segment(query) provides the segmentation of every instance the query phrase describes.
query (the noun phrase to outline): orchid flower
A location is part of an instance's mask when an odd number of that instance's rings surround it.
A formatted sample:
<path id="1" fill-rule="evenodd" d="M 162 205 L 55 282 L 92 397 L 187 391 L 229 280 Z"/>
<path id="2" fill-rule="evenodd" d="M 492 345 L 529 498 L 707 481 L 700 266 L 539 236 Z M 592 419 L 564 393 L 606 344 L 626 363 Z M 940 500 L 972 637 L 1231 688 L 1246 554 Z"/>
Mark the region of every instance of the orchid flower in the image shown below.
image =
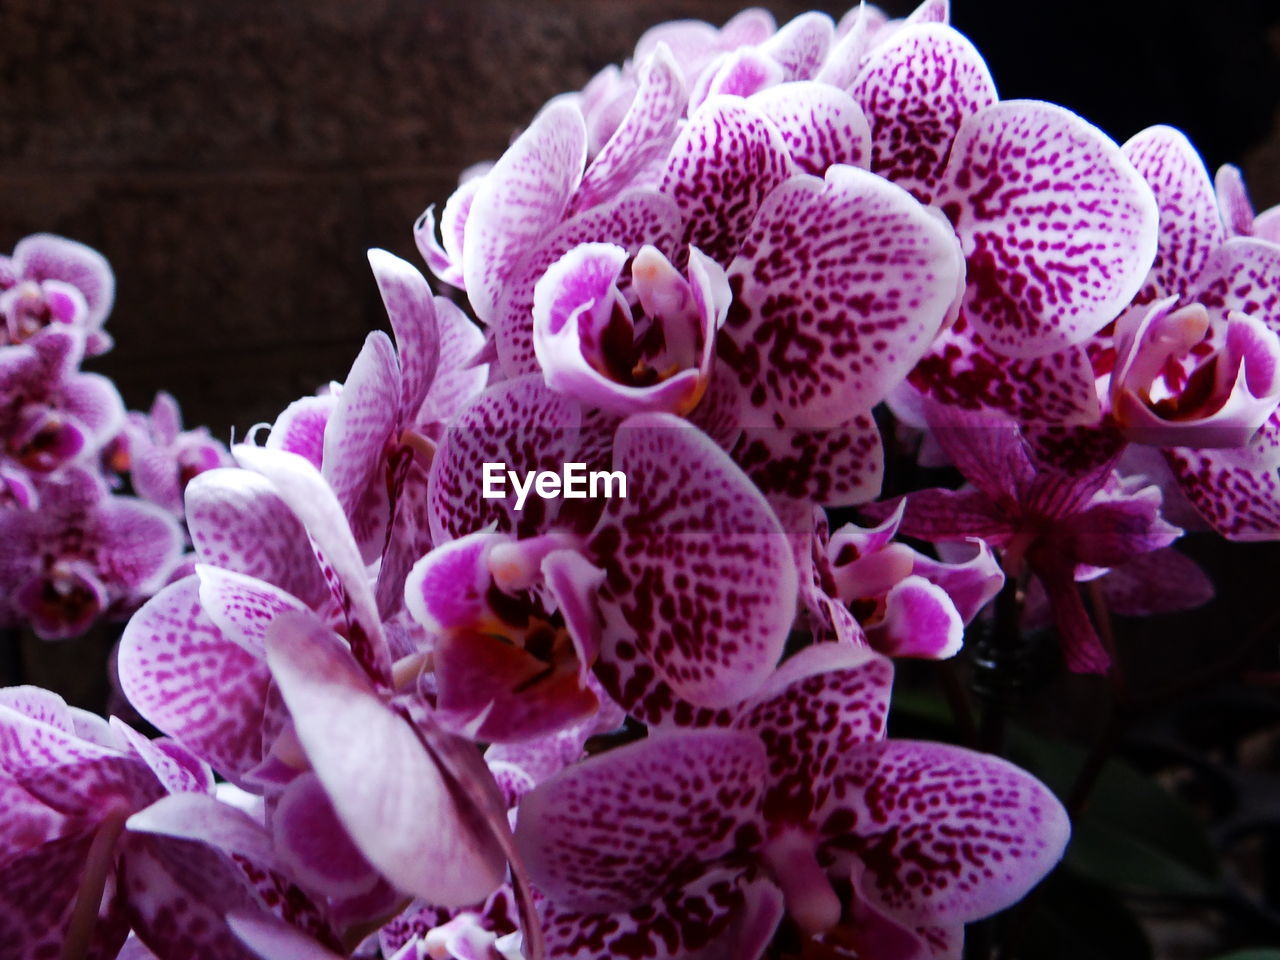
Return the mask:
<path id="1" fill-rule="evenodd" d="M 196 476 L 208 470 L 231 465 L 231 458 L 225 446 L 212 438 L 205 426 L 183 431 L 181 412 L 176 400 L 167 392 L 159 392 L 148 414 L 131 413 L 126 427 L 130 481 L 139 496 L 166 509 L 181 518 L 183 510 L 183 494 L 188 483 Z"/>
<path id="2" fill-rule="evenodd" d="M 0 620 L 28 622 L 42 639 L 62 639 L 79 635 L 99 616 L 124 614 L 163 584 L 178 561 L 182 547 L 182 533 L 175 519 L 162 509 L 136 499 L 109 494 L 103 480 L 88 471 L 78 467 L 65 469 L 41 485 L 41 507 L 38 511 L 0 509 L 0 577 L 13 590 L 0 604 Z"/>
<path id="3" fill-rule="evenodd" d="M 49 234 L 36 234 L 20 240 L 11 256 L 0 257 L 0 345 L 26 342 L 50 327 L 74 329 L 84 338 L 86 356 L 96 356 L 110 349 L 113 339 L 101 329 L 114 301 L 115 278 L 106 260 L 96 251 L 76 241 Z"/>
<path id="4" fill-rule="evenodd" d="M 1066 813 L 1044 786 L 1005 761 L 953 747 L 882 739 L 891 669 L 881 656 L 839 645 L 818 645 L 795 656 L 742 710 L 732 728 L 662 733 L 573 766 L 532 791 L 521 801 L 516 835 L 535 882 L 548 900 L 543 919 L 552 956 L 658 958 L 713 956 L 712 949 L 750 960 L 759 957 L 785 914 L 804 936 L 823 936 L 839 930 L 878 957 L 938 956 L 921 945 L 938 940 L 955 945 L 960 924 L 988 915 L 1021 898 L 1060 858 L 1068 832 Z"/>
<path id="5" fill-rule="evenodd" d="M 1118 481 L 1113 472 L 1114 455 L 1084 470 L 1067 472 L 1034 458 L 1017 424 L 1000 418 L 934 407 L 929 419 L 935 437 L 973 488 L 959 490 L 931 489 L 908 494 L 898 531 L 929 541 L 942 542 L 979 538 L 999 551 L 1005 574 L 1017 578 L 1028 570 L 1042 582 L 1052 607 L 1068 668 L 1076 672 L 1106 672 L 1111 660 L 1088 616 L 1074 582 L 1168 545 L 1182 533 L 1160 517 L 1160 491 L 1140 478 L 1133 482 Z"/>

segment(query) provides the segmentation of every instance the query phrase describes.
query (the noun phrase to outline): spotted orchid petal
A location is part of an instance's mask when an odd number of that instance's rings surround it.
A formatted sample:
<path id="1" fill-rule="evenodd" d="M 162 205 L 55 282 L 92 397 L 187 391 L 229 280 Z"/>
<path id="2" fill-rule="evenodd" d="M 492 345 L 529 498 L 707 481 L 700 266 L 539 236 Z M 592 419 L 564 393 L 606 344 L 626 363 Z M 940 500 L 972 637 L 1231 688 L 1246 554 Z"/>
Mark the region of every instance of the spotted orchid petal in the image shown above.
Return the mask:
<path id="1" fill-rule="evenodd" d="M 1140 289 L 1156 253 L 1159 215 L 1151 190 L 1118 148 L 1099 131 L 1062 107 L 1036 101 L 1003 101 L 982 109 L 961 124 L 934 201 L 953 221 L 967 260 L 969 282 L 963 308 L 986 345 L 1000 354 L 1020 358 L 1039 357 L 1081 343 L 1116 317 Z"/>
<path id="2" fill-rule="evenodd" d="M 484 177 L 472 200 L 466 220 L 462 265 L 465 288 L 477 316 L 487 324 L 495 319 L 503 288 L 511 281 L 520 256 L 560 224 L 583 174 L 587 148 L 585 123 L 578 107 L 569 99 L 552 100 Z"/>
<path id="3" fill-rule="evenodd" d="M 797 16 L 785 24 L 760 45 L 760 50 L 782 66 L 784 81 L 808 80 L 814 77 L 824 62 L 835 40 L 835 24 L 828 15 L 814 10 Z"/>
<path id="4" fill-rule="evenodd" d="M 765 89 L 751 96 L 747 103 L 778 127 L 799 172 L 822 176 L 828 167 L 836 163 L 867 168 L 871 163 L 871 130 L 866 116 L 855 100 L 842 90 L 816 81 L 799 81 Z"/>
<path id="5" fill-rule="evenodd" d="M 380 697 L 363 670 L 334 634 L 309 614 L 291 613 L 277 617 L 265 637 L 268 663 L 293 718 L 298 737 L 337 814 L 361 852 L 400 890 L 440 904 L 466 904 L 484 897 L 501 883 L 507 858 L 470 809 L 466 797 L 457 795 L 416 731 Z M 379 745 L 376 751 L 366 749 L 370 741 Z"/>
<path id="6" fill-rule="evenodd" d="M 1190 142 L 1179 130 L 1166 126 L 1155 126 L 1142 131 L 1124 144 L 1122 150 L 1153 190 L 1159 209 L 1159 237 L 1155 261 L 1137 300 L 1143 303 L 1172 294 L 1185 302 L 1213 250 L 1224 241 L 1225 235 L 1212 183 L 1202 160 Z"/>
<path id="7" fill-rule="evenodd" d="M 206 564 L 272 584 L 317 610 L 331 595 L 302 524 L 277 493 L 269 480 L 249 470 L 220 468 L 200 474 L 188 484 L 185 495 L 187 524 L 198 559 Z"/>
<path id="8" fill-rule="evenodd" d="M 113 305 L 115 293 L 115 277 L 107 261 L 100 253 L 81 243 L 51 234 L 36 234 L 20 240 L 14 249 L 10 266 L 17 276 L 35 281 L 58 280 L 70 284 L 83 295 L 88 308 L 85 328 L 94 329 L 102 325 Z"/>
<path id="9" fill-rule="evenodd" d="M 118 671 L 121 687 L 131 704 L 151 723 L 201 757 L 223 776 L 240 783 L 245 773 L 262 761 L 262 724 L 270 676 L 264 663 L 222 635 L 204 610 L 199 597 L 199 579 L 193 575 L 165 588 L 148 601 L 126 626 L 119 649 Z"/>
<path id="10" fill-rule="evenodd" d="M 1164 454 L 1185 495 L 1199 513 L 1216 531 L 1229 540 L 1245 542 L 1280 539 L 1280 481 L 1274 468 L 1260 469 L 1251 463 L 1243 463 L 1228 450 L 1199 450 L 1188 448 L 1169 448 Z"/>
<path id="11" fill-rule="evenodd" d="M 1253 238 L 1232 238 L 1211 253 L 1196 285 L 1195 296 L 1214 316 L 1226 316 L 1233 312 L 1243 313 L 1263 322 L 1273 331 L 1280 333 L 1280 245 Z"/>
<path id="12" fill-rule="evenodd" d="M 577 212 L 600 204 L 629 186 L 641 170 L 664 157 L 675 139 L 678 125 L 688 99 L 681 70 L 668 47 L 660 43 L 639 67 L 637 92 L 622 121 L 588 166 L 572 202 L 571 211 Z"/>
<path id="13" fill-rule="evenodd" d="M 764 747 L 754 735 L 728 730 L 706 730 L 658 735 L 573 765 L 525 795 L 520 804 L 515 838 L 534 883 L 560 908 L 606 912 L 644 904 L 702 873 L 702 866 L 736 849 L 739 831 L 755 823 L 767 768 Z M 680 869 L 697 871 L 693 876 L 680 876 Z"/>
<path id="14" fill-rule="evenodd" d="M 347 638 L 353 652 L 377 682 L 386 683 L 390 675 L 389 651 L 373 593 L 360 553 L 336 496 L 320 474 L 304 459 L 293 454 L 240 444 L 233 448 L 233 454 L 241 465 L 266 477 L 273 485 L 277 493 L 302 523 L 326 569 L 326 577 L 347 621 Z"/>
<path id="15" fill-rule="evenodd" d="M 587 552 L 607 573 L 601 604 L 607 621 L 618 620 L 616 631 L 610 631 L 608 658 L 615 662 L 645 659 L 680 696 L 699 706 L 723 707 L 740 701 L 760 687 L 777 661 L 795 613 L 797 577 L 790 547 L 769 505 L 746 476 L 701 432 L 669 414 L 644 414 L 629 418 L 619 429 L 614 442 L 614 467 L 632 480 L 626 499 L 610 499 Z"/>
<path id="16" fill-rule="evenodd" d="M 959 250 L 950 228 L 897 186 L 858 168 L 837 165 L 828 169 L 825 181 L 800 176 L 773 191 L 761 208 L 729 276 L 735 295 L 720 347 L 721 358 L 735 370 L 750 405 L 751 417 L 758 425 L 830 428 L 848 420 L 851 412 L 868 412 L 919 361 L 948 314 L 962 269 Z"/>
<path id="17" fill-rule="evenodd" d="M 425 262 L 439 280 L 460 289 L 466 289 L 462 263 L 466 222 L 476 193 L 483 182 L 483 177 L 477 176 L 462 182 L 446 203 L 440 221 L 441 242 L 436 240 L 436 225 L 434 208 L 429 206 L 414 224 L 415 243 Z"/>
<path id="18" fill-rule="evenodd" d="M 319 470 L 322 466 L 325 429 L 336 406 L 340 393 L 329 393 L 322 396 L 304 397 L 291 403 L 277 418 L 270 430 L 264 444 L 269 449 L 280 449 L 303 456 Z"/>
<path id="19" fill-rule="evenodd" d="M 5 863 L 0 871 L 0 934 L 6 949 L 18 957 L 61 956 L 68 924 L 74 906 L 81 873 L 93 842 L 94 832 L 88 831 L 59 837 Z M 104 956 L 112 956 L 128 929 L 101 936 L 98 945 Z"/>
<path id="20" fill-rule="evenodd" d="M 852 85 L 852 95 L 870 121 L 872 148 L 870 170 L 902 186 L 924 203 L 935 197 L 945 160 L 963 121 L 997 101 L 995 84 L 981 55 L 963 35 L 943 24 L 923 23 L 898 30 L 889 41 L 875 49 Z"/>
<path id="21" fill-rule="evenodd" d="M 715 869 L 652 902 L 616 913 L 587 913 L 570 911 L 550 902 L 544 909 L 543 920 L 550 955 L 567 960 L 714 960 L 731 955 L 736 960 L 760 960 L 784 915 L 782 897 L 776 887 L 766 879 L 746 880 L 733 870 Z"/>
<path id="22" fill-rule="evenodd" d="M 252 656 L 262 659 L 265 633 L 272 619 L 284 611 L 309 609 L 303 602 L 269 583 L 232 571 L 197 563 L 194 569 L 200 581 L 200 600 L 205 612 L 224 638 L 235 643 Z"/>
<path id="23" fill-rule="evenodd" d="M 766 817 L 773 823 L 807 824 L 814 811 L 824 804 L 834 784 L 839 758 L 855 746 L 884 738 L 894 668 L 889 660 L 871 650 L 843 644 L 825 643 L 808 647 L 786 661 L 744 708 L 734 727 L 758 734 L 767 747 L 769 786 L 764 808 Z"/>
<path id="24" fill-rule="evenodd" d="M 867 868 L 857 880 L 860 894 L 874 907 L 899 922 L 934 925 L 971 921 L 996 913 L 1020 899 L 1060 860 L 1070 831 L 1067 813 L 1049 790 L 1025 772 L 999 758 L 943 744 L 892 740 L 854 747 L 840 758 L 840 781 L 819 821 L 823 833 L 835 844 L 851 850 Z"/>
<path id="25" fill-rule="evenodd" d="M 777 428 L 745 428 L 732 448 L 732 457 L 767 496 L 780 496 L 810 501 L 827 506 L 846 506 L 866 502 L 880 495 L 884 473 L 884 451 L 879 430 L 870 414 L 860 414 L 842 425 L 829 429 Z"/>
<path id="26" fill-rule="evenodd" d="M 383 452 L 396 427 L 401 381 L 395 348 L 385 333 L 375 331 L 370 333 L 349 374 L 338 402 L 326 426 L 322 459 L 322 475 L 335 494 L 359 545 L 364 562 L 372 562 L 382 550 L 389 507 L 386 498 L 386 488 L 379 474 L 385 470 Z M 365 499 L 371 489 L 381 495 L 381 501 L 367 505 Z"/>
<path id="27" fill-rule="evenodd" d="M 504 473 L 503 499 L 482 497 L 485 463 L 505 464 L 504 469 L 523 476 L 537 470 L 559 472 L 565 463 L 575 460 L 581 417 L 577 403 L 546 388 L 539 374 L 505 382 L 490 388 L 463 411 L 447 430 L 432 464 L 428 490 L 431 537 L 436 544 L 482 530 L 494 523 L 503 532 L 534 532 L 555 515 L 559 504 L 530 492 L 520 511 L 516 510 L 517 494 Z"/>
<path id="28" fill-rule="evenodd" d="M 127 855 L 122 858 L 121 885 L 128 890 L 127 909 L 134 933 L 161 960 L 174 960 L 195 954 L 226 960 L 254 960 L 253 955 L 240 944 L 227 925 L 225 915 L 235 911 L 251 911 L 266 914 L 232 861 L 210 847 L 194 842 L 140 834 L 127 837 Z"/>
<path id="29" fill-rule="evenodd" d="M 434 300 L 440 344 L 440 354 L 436 375 L 412 422 L 419 428 L 448 422 L 468 403 L 483 390 L 488 380 L 488 363 L 471 363 L 484 345 L 484 334 L 457 305 L 440 296 Z"/>
<path id="30" fill-rule="evenodd" d="M 510 378 L 539 370 L 533 342 L 532 312 L 536 285 L 549 267 L 582 243 L 608 242 L 624 247 L 632 257 L 646 244 L 654 246 L 669 259 L 674 258 L 681 229 L 681 215 L 672 199 L 648 189 L 636 189 L 624 193 L 611 202 L 588 209 L 567 220 L 530 245 L 530 250 L 516 265 L 498 301 L 498 313 L 494 323 L 497 354 L 501 368 Z"/>
<path id="31" fill-rule="evenodd" d="M 742 97 L 748 97 L 783 82 L 785 75 L 784 69 L 778 62 L 756 47 L 742 47 L 718 56 L 699 77 L 699 82 L 690 95 L 688 105 L 689 111 L 694 112 L 710 97 L 723 95 Z"/>
<path id="32" fill-rule="evenodd" d="M 674 200 L 685 223 L 682 243 L 696 247 L 724 267 L 731 262 L 763 201 L 772 190 L 795 173 L 795 165 L 781 133 L 776 126 L 739 97 L 721 96 L 710 98 L 694 112 L 669 154 L 660 192 Z"/>
<path id="33" fill-rule="evenodd" d="M 421 406 L 436 376 L 441 353 L 441 335 L 433 296 L 425 278 L 408 262 L 383 250 L 371 248 L 367 255 L 395 336 L 397 366 L 400 391 L 398 403 L 395 407 L 397 425 L 406 425 Z"/>
<path id="34" fill-rule="evenodd" d="M 1230 237 L 1255 235 L 1255 211 L 1244 182 L 1243 174 L 1238 167 L 1232 164 L 1224 164 L 1218 169 L 1213 182 L 1214 192 L 1218 211 L 1225 227 L 1225 236 Z"/>

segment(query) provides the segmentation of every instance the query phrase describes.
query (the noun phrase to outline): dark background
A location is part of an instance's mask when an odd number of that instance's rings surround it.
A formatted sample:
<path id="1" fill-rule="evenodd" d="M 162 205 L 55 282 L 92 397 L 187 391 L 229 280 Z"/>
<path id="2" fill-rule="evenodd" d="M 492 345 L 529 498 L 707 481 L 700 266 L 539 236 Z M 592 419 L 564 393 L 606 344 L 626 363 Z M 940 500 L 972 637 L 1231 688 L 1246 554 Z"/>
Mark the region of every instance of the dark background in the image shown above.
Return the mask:
<path id="1" fill-rule="evenodd" d="M 91 366 L 116 379 L 130 407 L 143 407 L 161 387 L 178 396 L 190 425 L 204 423 L 225 440 L 329 379 L 343 379 L 367 330 L 385 323 L 363 250 L 381 245 L 416 262 L 411 223 L 429 203 L 443 204 L 465 165 L 495 156 L 550 95 L 581 87 L 599 67 L 625 58 L 647 25 L 685 15 L 722 23 L 740 6 L 719 0 L 530 0 L 363 0 L 102 0 L 6 0 L 0 7 L 0 250 L 38 229 L 63 233 L 101 249 L 117 270 L 119 297 L 108 327 L 118 346 Z M 1006 0 L 959 0 L 953 21 L 984 50 L 1003 95 L 1050 98 L 1079 110 L 1121 140 L 1155 121 L 1179 124 L 1201 146 L 1210 164 L 1241 161 L 1260 207 L 1280 201 L 1280 136 L 1275 127 L 1280 4 L 1231 0 L 1208 5 L 1185 2 L 1038 5 Z M 812 5 L 787 2 L 771 6 L 780 23 Z"/>

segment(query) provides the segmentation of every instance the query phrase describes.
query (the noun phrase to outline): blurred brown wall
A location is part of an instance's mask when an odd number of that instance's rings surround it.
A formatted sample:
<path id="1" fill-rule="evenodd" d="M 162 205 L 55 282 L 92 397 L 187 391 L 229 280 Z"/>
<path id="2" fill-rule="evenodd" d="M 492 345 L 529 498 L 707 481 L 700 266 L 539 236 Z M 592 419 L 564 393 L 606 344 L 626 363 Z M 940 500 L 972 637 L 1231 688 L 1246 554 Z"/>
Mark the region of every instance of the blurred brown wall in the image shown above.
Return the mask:
<path id="1" fill-rule="evenodd" d="M 367 246 L 383 246 L 416 262 L 410 224 L 429 203 L 443 204 L 464 165 L 495 156 L 550 95 L 581 86 L 602 65 L 623 59 L 647 25 L 681 15 L 722 22 L 741 6 L 734 0 L 532 0 L 518 4 L 494 0 L 100 0 L 96 2 L 6 0 L 0 7 L 0 250 L 37 229 L 65 233 L 101 249 L 117 270 L 120 294 L 108 326 L 118 346 L 93 366 L 115 378 L 131 407 L 144 406 L 157 388 L 176 393 L 191 424 L 206 423 L 224 440 L 234 425 L 238 434 L 326 380 L 343 378 L 366 332 L 385 321 L 363 257 Z M 1273 132 L 1270 148 L 1250 155 L 1246 164 L 1258 201 L 1280 202 L 1280 146 Z M 772 3 L 780 22 L 813 4 Z M 957 9 L 957 26 L 982 14 L 978 0 Z"/>

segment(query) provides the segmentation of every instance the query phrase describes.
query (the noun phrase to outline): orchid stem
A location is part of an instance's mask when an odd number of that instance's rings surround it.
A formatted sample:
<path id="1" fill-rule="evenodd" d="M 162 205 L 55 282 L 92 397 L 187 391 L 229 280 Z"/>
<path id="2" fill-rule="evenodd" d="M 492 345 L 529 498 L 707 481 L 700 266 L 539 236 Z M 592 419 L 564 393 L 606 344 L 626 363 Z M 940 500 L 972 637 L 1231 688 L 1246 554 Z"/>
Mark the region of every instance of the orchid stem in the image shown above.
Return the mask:
<path id="1" fill-rule="evenodd" d="M 977 643 L 975 654 L 975 688 L 982 700 L 982 711 L 978 733 L 978 746 L 986 752 L 1002 757 L 1005 748 L 1007 707 L 1010 694 L 1022 685 L 1025 645 L 1019 630 L 1024 600 L 1022 576 L 1009 576 L 996 599 L 994 623 L 989 634 Z"/>
<path id="2" fill-rule="evenodd" d="M 114 847 L 131 812 L 123 807 L 116 807 L 109 812 L 97 828 L 88 853 L 62 947 L 61 960 L 85 960 L 89 955 L 96 927 L 107 877 L 114 860 Z"/>

